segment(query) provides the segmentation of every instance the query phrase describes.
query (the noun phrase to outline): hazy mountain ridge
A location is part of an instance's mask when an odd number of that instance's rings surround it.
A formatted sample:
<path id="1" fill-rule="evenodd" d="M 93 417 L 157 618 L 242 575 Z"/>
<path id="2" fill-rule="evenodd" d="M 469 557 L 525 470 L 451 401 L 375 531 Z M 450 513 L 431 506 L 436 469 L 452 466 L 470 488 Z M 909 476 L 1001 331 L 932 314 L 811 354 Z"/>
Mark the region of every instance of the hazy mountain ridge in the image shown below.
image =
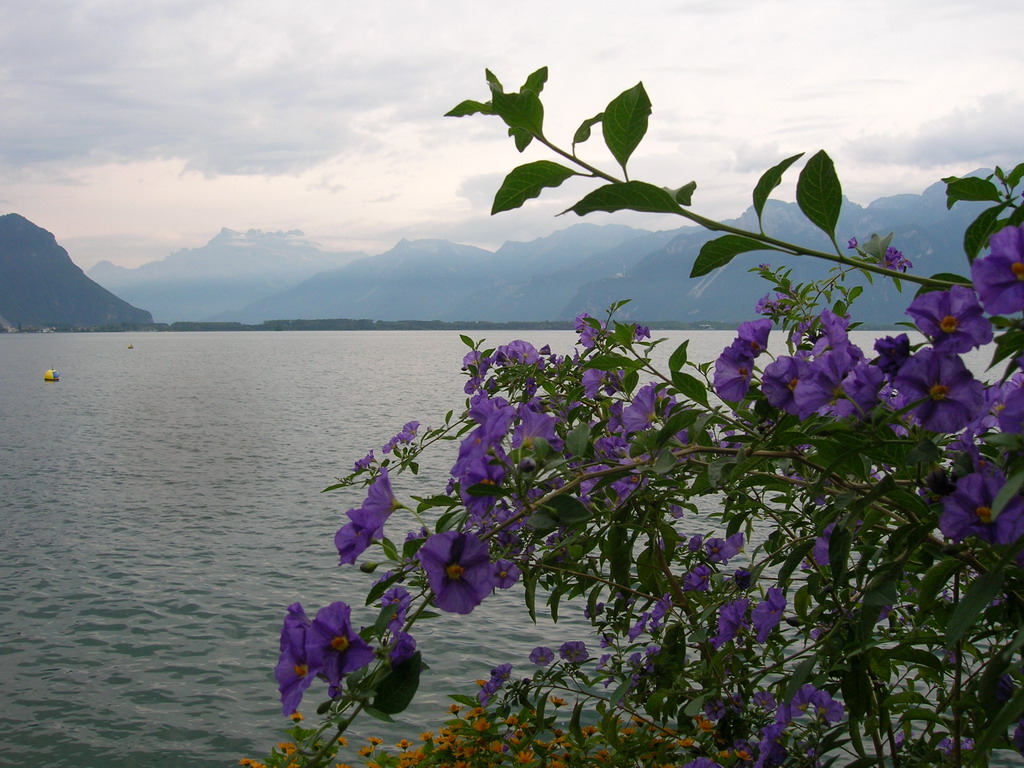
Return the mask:
<path id="1" fill-rule="evenodd" d="M 643 321 L 736 323 L 752 316 L 755 302 L 769 290 L 768 284 L 748 272 L 760 262 L 794 269 L 794 279 L 804 281 L 823 277 L 833 264 L 812 258 L 798 259 L 771 252 L 743 253 L 726 266 L 695 280 L 688 275 L 702 244 L 717 235 L 692 225 L 658 233 L 616 224 L 602 225 L 582 222 L 529 242 L 507 242 L 494 252 L 444 240 L 403 240 L 379 255 L 326 252 L 299 231 L 238 233 L 225 228 L 202 248 L 179 250 L 162 260 L 128 270 L 103 261 L 89 271 L 96 281 L 124 298 L 153 311 L 158 321 L 229 321 L 250 324 L 289 319 L 349 318 L 382 321 L 448 321 L 530 322 L 571 319 L 582 311 L 600 316 L 612 302 L 630 299 L 620 316 Z M 893 242 L 914 264 L 914 273 L 965 272 L 962 233 L 984 204 L 960 203 L 947 211 L 944 186 L 940 182 L 918 195 L 896 195 L 862 206 L 845 200 L 837 231 L 841 247 L 850 236 L 866 242 L 873 233 L 895 235 Z M 769 200 L 763 215 L 765 231 L 773 237 L 826 251 L 833 249 L 827 236 L 807 221 L 796 204 Z M 886 280 L 878 279 L 857 304 L 857 319 L 873 324 L 901 321 L 914 287 L 905 284 L 902 295 Z M 756 231 L 759 223 L 752 207 L 728 224 Z M 9 317 L 11 301 L 0 302 L 0 315 Z"/>
<path id="2" fill-rule="evenodd" d="M 149 324 L 154 320 L 149 312 L 131 305 L 87 277 L 83 271 L 73 263 L 67 251 L 58 244 L 53 234 L 39 227 L 20 215 L 14 213 L 0 216 L 0 313 L 6 328 L 56 326 L 89 327 L 128 324 Z"/>
<path id="3" fill-rule="evenodd" d="M 364 257 L 364 252 L 325 252 L 299 230 L 268 232 L 252 229 L 243 233 L 224 228 L 204 246 L 192 249 L 181 249 L 160 260 L 129 269 L 102 260 L 87 272 L 92 279 L 129 301 L 149 308 L 158 322 L 205 319 L 287 289 L 314 275 Z"/>

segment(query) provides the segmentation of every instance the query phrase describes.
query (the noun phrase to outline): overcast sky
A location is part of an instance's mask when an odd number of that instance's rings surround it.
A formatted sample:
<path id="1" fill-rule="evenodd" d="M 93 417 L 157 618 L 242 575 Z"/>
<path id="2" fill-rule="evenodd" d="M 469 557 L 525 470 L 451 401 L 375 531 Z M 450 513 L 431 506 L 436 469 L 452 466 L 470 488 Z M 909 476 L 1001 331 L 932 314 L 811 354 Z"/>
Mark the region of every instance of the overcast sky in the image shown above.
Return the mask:
<path id="1" fill-rule="evenodd" d="M 762 171 L 789 155 L 825 149 L 834 158 L 848 198 L 863 205 L 882 195 L 921 191 L 942 176 L 1024 161 L 1024 61 L 1018 40 L 1024 16 L 1020 0 L 698 0 L 618 2 L 395 0 L 5 0 L 0 37 L 0 213 L 18 212 L 53 233 L 83 269 L 103 259 L 131 267 L 207 241 L 221 229 L 301 230 L 328 249 L 382 252 L 401 239 L 440 237 L 486 247 L 545 235 L 579 220 L 554 216 L 589 188 L 582 182 L 551 193 L 520 211 L 489 217 L 490 199 L 507 170 L 522 162 L 550 157 L 537 148 L 519 156 L 496 117 L 443 118 L 462 99 L 488 99 L 483 70 L 490 68 L 511 91 L 540 66 L 550 67 L 545 95 L 547 136 L 567 146 L 577 125 L 641 80 L 654 104 L 649 135 L 634 157 L 632 176 L 672 188 L 696 179 L 695 211 L 722 218 L 739 215 L 750 203 L 750 191 Z M 622 216 L 616 220 L 657 230 L 683 222 Z M 605 164 L 598 135 L 580 153 Z"/>

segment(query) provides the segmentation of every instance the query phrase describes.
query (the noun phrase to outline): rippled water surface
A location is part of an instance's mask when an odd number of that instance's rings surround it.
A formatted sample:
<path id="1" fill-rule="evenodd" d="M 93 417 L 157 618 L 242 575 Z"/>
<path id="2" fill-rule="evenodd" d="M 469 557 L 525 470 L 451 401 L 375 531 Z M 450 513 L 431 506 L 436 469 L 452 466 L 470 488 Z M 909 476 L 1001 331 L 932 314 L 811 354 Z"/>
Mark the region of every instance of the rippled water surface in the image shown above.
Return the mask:
<path id="1" fill-rule="evenodd" d="M 105 767 L 231 766 L 240 755 L 263 756 L 284 727 L 272 672 L 285 605 L 300 599 L 310 613 L 333 599 L 359 604 L 371 577 L 338 566 L 332 539 L 346 509 L 363 501 L 361 492 L 319 493 L 371 448 L 378 448 L 409 419 L 436 424 L 463 399 L 460 365 L 465 349 L 455 332 L 254 333 L 0 335 L 0 765 Z M 412 734 L 442 719 L 444 680 L 469 683 L 498 662 L 519 662 L 542 638 L 549 646 L 574 637 L 573 626 L 533 627 L 514 595 L 501 592 L 467 617 L 446 617 L 416 630 L 430 666 L 420 698 L 405 718 Z M 710 359 L 732 339 L 729 333 L 692 333 L 691 358 Z M 575 335 L 549 332 L 524 336 L 569 352 Z M 445 456 L 422 470 L 442 491 L 451 456 Z M 50 366 L 61 370 L 61 382 L 45 383 L 41 374 Z M 368 622 L 372 614 L 357 607 L 354 620 Z M 666 355 L 685 335 L 672 332 Z"/>

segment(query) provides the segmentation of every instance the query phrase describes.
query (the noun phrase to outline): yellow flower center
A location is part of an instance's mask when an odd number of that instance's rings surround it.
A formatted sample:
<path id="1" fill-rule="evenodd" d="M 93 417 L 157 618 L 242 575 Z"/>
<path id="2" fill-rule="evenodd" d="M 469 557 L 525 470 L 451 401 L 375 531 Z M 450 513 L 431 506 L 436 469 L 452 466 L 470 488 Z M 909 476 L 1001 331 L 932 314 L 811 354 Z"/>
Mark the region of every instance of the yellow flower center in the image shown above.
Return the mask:
<path id="1" fill-rule="evenodd" d="M 1014 262 L 1011 266 L 1011 270 L 1018 280 L 1024 281 L 1024 263 L 1020 262 Z"/>
<path id="2" fill-rule="evenodd" d="M 939 324 L 941 330 L 945 333 L 951 333 L 958 329 L 958 319 L 952 316 L 946 315 Z"/>
<path id="3" fill-rule="evenodd" d="M 935 384 L 929 391 L 929 395 L 933 400 L 938 401 L 946 399 L 948 392 L 948 387 L 941 384 Z"/>
<path id="4" fill-rule="evenodd" d="M 298 664 L 293 667 L 294 672 L 297 676 L 302 677 L 306 676 L 308 673 L 308 669 L 307 665 L 303 664 Z"/>
<path id="5" fill-rule="evenodd" d="M 787 385 L 790 391 L 794 391 L 799 382 L 799 378 L 794 378 L 789 381 Z"/>
<path id="6" fill-rule="evenodd" d="M 975 510 L 975 514 L 982 523 L 991 523 L 992 519 L 992 511 L 990 507 L 986 506 L 978 506 Z"/>
<path id="7" fill-rule="evenodd" d="M 455 580 L 459 580 L 464 572 L 464 568 L 458 563 L 452 563 L 446 567 L 446 573 L 449 579 Z"/>
<path id="8" fill-rule="evenodd" d="M 347 637 L 343 636 L 338 636 L 333 638 L 330 644 L 333 649 L 339 652 L 344 652 L 349 646 L 349 641 Z"/>

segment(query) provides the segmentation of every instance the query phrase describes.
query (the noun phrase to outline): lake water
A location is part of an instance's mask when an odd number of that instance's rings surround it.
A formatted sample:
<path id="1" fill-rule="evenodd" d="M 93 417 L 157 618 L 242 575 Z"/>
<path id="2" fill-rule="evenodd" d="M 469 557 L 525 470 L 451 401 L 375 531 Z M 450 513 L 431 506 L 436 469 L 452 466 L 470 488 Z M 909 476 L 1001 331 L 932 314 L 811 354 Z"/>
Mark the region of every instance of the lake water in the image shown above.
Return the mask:
<path id="1" fill-rule="evenodd" d="M 50 334 L 0 335 L 0 760 L 0 764 L 122 768 L 231 766 L 242 755 L 259 757 L 278 741 L 282 726 L 273 671 L 284 608 L 299 599 L 310 613 L 339 598 L 358 605 L 372 577 L 338 566 L 332 539 L 347 509 L 362 502 L 362 491 L 319 493 L 373 447 L 378 450 L 409 419 L 433 426 L 463 401 L 461 363 L 465 348 L 455 332 L 254 332 L 250 333 Z M 533 626 L 513 594 L 500 593 L 469 615 L 428 622 L 416 633 L 431 668 L 415 707 L 405 715 L 406 734 L 414 734 L 443 720 L 444 691 L 472 692 L 471 682 L 500 662 L 524 663 L 527 651 L 542 641 L 551 646 L 579 635 L 571 626 Z M 691 359 L 712 359 L 733 337 L 727 332 L 671 332 L 665 356 L 684 338 L 691 338 Z M 486 334 L 496 344 L 522 337 L 567 353 L 576 339 L 572 332 Z M 396 483 L 398 493 L 430 478 L 433 490 L 442 490 L 452 456 L 424 465 L 422 478 Z M 44 383 L 42 373 L 53 366 L 61 371 L 60 383 Z M 368 623 L 374 614 L 356 606 L 355 622 Z"/>

